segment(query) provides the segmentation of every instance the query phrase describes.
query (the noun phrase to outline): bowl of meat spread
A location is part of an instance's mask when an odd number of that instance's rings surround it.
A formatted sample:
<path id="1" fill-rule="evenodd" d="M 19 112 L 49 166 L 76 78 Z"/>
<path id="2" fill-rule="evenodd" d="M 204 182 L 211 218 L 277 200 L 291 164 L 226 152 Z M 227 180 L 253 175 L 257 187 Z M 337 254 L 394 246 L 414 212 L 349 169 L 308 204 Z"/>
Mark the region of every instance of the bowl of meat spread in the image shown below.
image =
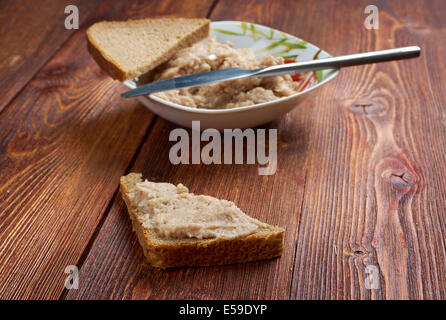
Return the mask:
<path id="1" fill-rule="evenodd" d="M 176 90 L 172 90 L 139 97 L 140 101 L 153 112 L 170 121 L 185 127 L 191 127 L 192 121 L 200 121 L 200 129 L 210 128 L 223 129 L 254 127 L 271 121 L 294 109 L 312 91 L 337 76 L 339 70 L 322 70 L 291 75 L 240 79 Z M 237 67 L 252 69 L 299 61 L 329 58 L 329 54 L 317 47 L 299 38 L 269 27 L 251 23 L 236 21 L 220 21 L 211 23 L 210 37 L 190 47 L 180 50 L 168 61 L 142 77 L 124 82 L 126 86 L 132 89 L 144 83 L 204 72 Z"/>

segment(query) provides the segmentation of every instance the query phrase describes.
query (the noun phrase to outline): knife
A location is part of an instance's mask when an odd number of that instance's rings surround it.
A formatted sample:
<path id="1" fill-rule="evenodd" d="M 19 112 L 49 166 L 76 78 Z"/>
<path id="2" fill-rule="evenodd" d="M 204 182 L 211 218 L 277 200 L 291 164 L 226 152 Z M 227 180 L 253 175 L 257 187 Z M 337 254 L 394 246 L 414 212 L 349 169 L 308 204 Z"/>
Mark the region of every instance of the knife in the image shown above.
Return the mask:
<path id="1" fill-rule="evenodd" d="M 419 57 L 421 49 L 417 46 L 410 46 L 399 48 L 361 53 L 308 61 L 284 64 L 272 66 L 251 70 L 240 68 L 231 68 L 201 73 L 178 77 L 151 83 L 141 86 L 121 94 L 121 96 L 126 98 L 150 94 L 158 92 L 197 86 L 213 83 L 252 77 L 263 77 L 326 69 L 336 69 L 344 67 L 403 59 Z"/>

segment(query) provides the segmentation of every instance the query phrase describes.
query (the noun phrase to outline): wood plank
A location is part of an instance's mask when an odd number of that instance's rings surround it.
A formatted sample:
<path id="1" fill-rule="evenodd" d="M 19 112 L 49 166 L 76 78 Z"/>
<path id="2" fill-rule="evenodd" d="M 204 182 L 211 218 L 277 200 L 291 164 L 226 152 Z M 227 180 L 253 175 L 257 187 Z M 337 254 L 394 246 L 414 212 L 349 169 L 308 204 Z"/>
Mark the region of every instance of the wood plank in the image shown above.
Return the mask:
<path id="1" fill-rule="evenodd" d="M 238 299 L 254 297 L 275 299 L 288 297 L 295 243 L 294 238 L 287 233 L 284 257 L 276 260 L 235 265 L 200 268 L 179 268 L 171 270 L 160 270 L 152 267 L 146 262 L 141 249 L 132 230 L 125 205 L 119 195 L 115 201 L 106 220 L 93 245 L 92 249 L 80 271 L 80 290 L 72 290 L 67 294 L 68 299 L 210 299 L 234 298 Z M 145 177 L 154 181 L 167 181 L 173 183 L 184 183 L 194 193 L 211 195 L 233 201 L 249 214 L 268 223 L 283 226 L 290 230 L 297 229 L 299 208 L 295 207 L 300 200 L 304 180 L 301 170 L 283 172 L 284 168 L 304 161 L 305 145 L 294 136 L 300 132 L 284 130 L 280 141 L 278 173 L 272 176 L 258 176 L 256 165 L 245 166 L 241 165 L 171 165 L 168 158 L 170 142 L 168 140 L 169 133 L 175 126 L 160 119 L 155 125 L 136 162 L 131 171 L 142 172 Z M 296 119 L 291 115 L 283 120 L 282 128 L 288 128 L 287 124 L 296 126 Z M 287 186 L 287 193 L 274 187 L 279 185 Z"/>
<path id="2" fill-rule="evenodd" d="M 60 47 L 76 30 L 67 30 L 64 26 L 65 15 L 64 10 L 67 3 L 63 1 L 44 0 L 40 1 L 23 1 L 7 0 L 0 2 L 0 49 L 0 97 L 0 113 L 11 100 L 48 61 Z M 79 25 L 84 22 L 102 0 L 87 1 L 77 0 L 69 3 L 77 6 L 79 10 Z"/>
<path id="3" fill-rule="evenodd" d="M 132 231 L 127 211 L 120 197 L 116 199 L 80 271 L 80 283 L 79 290 L 70 290 L 66 299 L 246 299 L 250 298 L 269 299 L 285 299 L 289 297 L 295 250 L 296 233 L 299 223 L 299 216 L 305 178 L 305 157 L 308 132 L 304 125 L 310 110 L 303 107 L 267 127 L 279 129 L 278 157 L 279 162 L 276 174 L 271 176 L 258 176 L 256 165 L 171 165 L 168 156 L 170 147 L 174 144 L 168 141 L 169 132 L 176 127 L 159 118 L 155 125 L 130 171 L 143 173 L 144 177 L 155 181 L 180 182 L 188 186 L 192 192 L 206 194 L 234 201 L 245 212 L 265 222 L 286 227 L 285 254 L 280 259 L 246 264 L 200 268 L 180 268 L 172 270 L 159 270 L 152 267 L 146 262 L 135 236 Z M 288 32 L 295 33 L 295 29 L 289 28 L 295 17 L 283 15 L 283 7 L 277 1 L 273 11 L 268 11 L 272 2 L 266 2 L 265 11 L 256 10 L 263 2 L 245 2 L 219 1 L 211 15 L 212 20 L 229 20 L 233 18 L 244 19 L 243 13 L 259 23 L 271 24 L 271 16 L 275 17 L 272 23 Z M 305 15 L 300 13 L 299 19 Z"/>
<path id="4" fill-rule="evenodd" d="M 85 27 L 74 34 L 64 46 L 0 115 L 0 168 L 2 177 L 0 199 L 0 299 L 17 298 L 59 298 L 64 289 L 65 271 L 66 265 L 77 265 L 117 188 L 119 178 L 125 171 L 152 121 L 153 115 L 134 99 L 126 100 L 118 98 L 124 87 L 119 83 L 111 80 L 98 68 L 86 50 Z M 173 1 L 118 2 L 111 5 L 107 0 L 93 13 L 93 19 L 122 19 L 164 15 L 180 15 L 205 16 L 212 2 L 195 1 L 193 7 Z M 93 20 L 89 19 L 84 25 L 90 25 Z"/>
<path id="5" fill-rule="evenodd" d="M 337 30 L 335 37 L 325 37 L 323 42 L 337 54 L 356 51 L 375 50 L 417 44 L 423 48 L 422 57 L 416 60 L 396 62 L 343 70 L 339 78 L 316 97 L 312 106 L 314 112 L 309 121 L 311 129 L 308 147 L 308 169 L 298 239 L 295 271 L 291 299 L 442 299 L 446 298 L 445 277 L 445 224 L 446 200 L 445 177 L 446 130 L 444 122 L 446 99 L 441 79 L 446 75 L 445 60 L 446 22 L 444 18 L 444 3 L 440 1 L 374 1 L 380 11 L 380 30 L 372 31 L 362 28 L 364 7 L 350 1 L 338 1 L 334 7 L 314 10 L 313 19 L 328 22 L 319 26 L 321 35 Z M 366 286 L 366 281 L 372 279 L 375 269 L 377 282 L 375 289 Z M 348 12 L 350 19 L 339 19 L 339 12 Z"/>

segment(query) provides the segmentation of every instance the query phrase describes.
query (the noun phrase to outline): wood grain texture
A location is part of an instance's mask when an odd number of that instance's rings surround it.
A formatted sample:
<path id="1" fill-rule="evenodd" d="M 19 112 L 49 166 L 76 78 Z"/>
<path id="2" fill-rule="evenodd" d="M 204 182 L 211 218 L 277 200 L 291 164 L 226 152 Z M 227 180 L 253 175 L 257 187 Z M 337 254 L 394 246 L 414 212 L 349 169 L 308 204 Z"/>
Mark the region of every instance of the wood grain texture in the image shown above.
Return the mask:
<path id="1" fill-rule="evenodd" d="M 247 299 L 251 298 L 278 299 L 285 299 L 289 297 L 295 251 L 296 233 L 299 223 L 299 215 L 305 180 L 304 169 L 307 135 L 304 125 L 311 109 L 302 109 L 297 112 L 293 112 L 277 122 L 270 124 L 269 128 L 279 128 L 278 157 L 279 161 L 277 172 L 274 176 L 258 176 L 256 165 L 183 165 L 177 166 L 171 165 L 168 156 L 170 147 L 174 144 L 168 141 L 169 132 L 176 127 L 161 119 L 157 121 L 141 151 L 134 166 L 129 170 L 133 172 L 142 172 L 144 177 L 154 181 L 165 181 L 185 184 L 192 192 L 206 194 L 233 201 L 248 214 L 265 222 L 286 228 L 285 245 L 285 253 L 280 259 L 244 264 L 203 268 L 191 268 L 167 270 L 159 270 L 150 266 L 145 260 L 140 247 L 132 231 L 127 211 L 120 197 L 116 199 L 80 271 L 81 277 L 79 290 L 70 290 L 66 299 Z M 211 15 L 212 20 L 229 20 L 239 12 L 251 13 L 254 7 L 253 2 L 234 5 L 233 3 L 219 1 Z M 258 15 L 255 20 L 259 23 L 263 23 L 266 16 Z M 293 17 L 289 17 L 283 23 L 284 30 L 293 32 L 285 27 Z M 277 25 L 282 16 L 278 15 Z"/>
<path id="2" fill-rule="evenodd" d="M 281 136 L 278 153 L 282 159 L 278 165 L 278 174 L 271 176 L 258 176 L 257 165 L 170 165 L 168 147 L 174 143 L 168 141 L 169 132 L 176 127 L 162 120 L 157 121 L 135 164 L 129 171 L 142 172 L 143 176 L 153 181 L 167 181 L 173 183 L 184 183 L 193 193 L 206 194 L 234 201 L 246 213 L 267 223 L 285 227 L 288 232 L 285 238 L 285 253 L 283 257 L 269 261 L 223 266 L 199 268 L 180 268 L 169 270 L 160 270 L 152 267 L 146 262 L 141 249 L 132 230 L 127 211 L 120 196 L 116 199 L 93 245 L 92 249 L 80 271 L 81 278 L 79 290 L 72 290 L 67 294 L 67 299 L 122 299 L 220 299 L 225 298 L 244 299 L 254 297 L 276 299 L 287 297 L 291 280 L 295 242 L 289 231 L 297 228 L 299 210 L 296 206 L 302 194 L 304 180 L 301 170 L 291 171 L 282 171 L 293 164 L 304 161 L 304 142 L 296 137 L 296 119 L 291 115 L 283 119 Z M 286 186 L 288 191 L 275 191 L 278 186 Z M 110 277 L 109 271 L 116 275 Z M 289 125 L 294 127 L 289 131 Z"/>
<path id="3" fill-rule="evenodd" d="M 84 30 L 77 31 L 0 115 L 0 298 L 135 299 L 215 298 L 296 299 L 446 299 L 446 88 L 443 80 L 446 75 L 446 23 L 443 0 L 392 1 L 378 0 L 374 3 L 380 10 L 380 30 L 370 31 L 363 27 L 367 2 L 362 0 L 306 1 L 249 0 L 236 2 L 228 0 L 210 1 L 140 1 L 101 4 L 84 25 L 103 19 L 122 19 L 159 15 L 204 16 L 212 9 L 212 20 L 244 20 L 272 26 L 303 38 L 336 55 L 408 45 L 421 45 L 423 54 L 419 59 L 345 69 L 333 82 L 321 88 L 294 111 L 265 127 L 278 129 L 278 169 L 274 176 L 258 176 L 256 165 L 170 165 L 168 133 L 176 126 L 156 118 L 135 101 L 118 99 L 123 87 L 102 73 L 86 52 Z M 265 222 L 286 227 L 284 256 L 275 260 L 228 266 L 159 270 L 149 266 L 133 233 L 124 203 L 116 193 L 119 176 L 130 171 L 138 171 L 151 180 L 185 184 L 193 191 L 231 200 L 249 214 Z M 68 264 L 80 267 L 79 290 L 64 291 L 64 269 Z M 367 289 L 366 282 L 376 270 L 379 289 Z"/>
<path id="4" fill-rule="evenodd" d="M 279 167 L 275 176 L 259 177 L 253 167 L 223 166 L 171 166 L 168 161 L 168 133 L 175 127 L 159 119 L 130 171 L 142 171 L 147 178 L 156 181 L 181 182 L 189 186 L 191 190 L 233 200 L 246 212 L 266 222 L 286 226 L 286 249 L 282 258 L 272 261 L 222 267 L 194 268 L 161 271 L 147 265 L 131 228 L 123 201 L 116 199 L 81 269 L 81 289 L 67 293 L 69 299 L 145 298 L 154 299 L 193 298 L 199 299 L 222 298 L 362 299 L 445 298 L 445 229 L 445 186 L 446 97 L 443 83 L 445 27 L 441 1 L 375 1 L 380 10 L 380 30 L 370 31 L 363 28 L 365 1 L 323 1 L 249 1 L 239 2 L 219 1 L 210 17 L 215 20 L 225 19 L 251 21 L 272 26 L 302 37 L 336 55 L 415 44 L 423 46 L 423 55 L 421 59 L 347 69 L 332 83 L 318 90 L 314 96 L 296 110 L 270 126 L 279 128 Z M 367 289 L 366 284 L 376 269 L 379 289 Z"/>
<path id="5" fill-rule="evenodd" d="M 119 82 L 114 82 L 100 70 L 87 53 L 84 27 L 72 36 L 64 46 L 0 115 L 0 164 L 2 180 L 0 188 L 0 298 L 59 298 L 64 289 L 65 271 L 66 265 L 77 265 L 106 209 L 118 187 L 119 178 L 126 170 L 154 116 L 134 99 L 124 100 L 119 98 L 119 94 L 124 89 Z M 86 26 L 99 19 L 125 19 L 167 14 L 204 16 L 212 2 L 196 1 L 191 9 L 175 1 L 163 1 L 162 6 L 156 1 L 139 1 L 113 3 L 105 1 L 85 24 Z"/>
<path id="6" fill-rule="evenodd" d="M 374 3 L 380 10 L 380 29 L 372 32 L 360 27 L 363 22 L 363 6 L 355 6 L 350 2 L 333 2 L 333 9 L 314 10 L 314 19 L 328 21 L 317 31 L 324 40 L 322 45 L 335 54 L 357 51 L 375 50 L 414 44 L 422 46 L 423 54 L 420 59 L 345 69 L 334 83 L 320 91 L 313 104 L 314 114 L 310 121 L 307 176 L 299 231 L 295 270 L 291 299 L 444 299 L 446 295 L 445 286 L 445 220 L 446 204 L 444 190 L 446 130 L 440 119 L 445 110 L 444 87 L 440 84 L 433 84 L 432 75 L 444 69 L 445 19 L 438 14 L 443 4 L 439 1 L 420 1 L 415 4 L 402 1 L 378 1 Z M 373 289 L 367 288 L 366 283 L 371 280 L 373 270 L 377 270 L 376 277 L 379 288 Z M 333 37 L 322 37 L 331 30 L 337 30 Z M 348 19 L 339 19 L 339 12 L 348 13 Z"/>
<path id="7" fill-rule="evenodd" d="M 83 0 L 69 1 L 71 2 L 50 0 L 32 1 L 23 1 L 8 0 L 0 2 L 0 97 L 0 113 L 11 100 L 48 61 L 60 47 L 76 30 L 67 30 L 64 25 L 64 21 L 67 15 L 63 12 L 68 4 L 77 6 L 79 10 L 79 25 L 84 22 L 102 0 L 87 1 Z"/>

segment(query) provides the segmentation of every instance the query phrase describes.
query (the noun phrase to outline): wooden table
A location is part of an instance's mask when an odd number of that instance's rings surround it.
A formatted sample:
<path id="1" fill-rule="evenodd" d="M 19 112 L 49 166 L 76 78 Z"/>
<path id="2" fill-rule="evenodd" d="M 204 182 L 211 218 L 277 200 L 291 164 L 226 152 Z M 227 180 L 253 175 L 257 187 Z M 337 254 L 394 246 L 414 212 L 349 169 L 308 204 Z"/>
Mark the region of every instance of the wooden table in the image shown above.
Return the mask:
<path id="1" fill-rule="evenodd" d="M 0 229 L 0 298 L 99 299 L 224 299 L 446 299 L 446 3 L 442 0 L 375 0 L 379 13 L 379 30 L 369 30 L 364 27 L 366 1 L 351 0 L 285 1 L 177 0 L 108 2 L 102 0 L 42 1 L 0 1 Z M 85 29 L 95 21 L 160 16 L 209 17 L 213 20 L 243 20 L 268 25 L 302 37 L 336 55 L 410 45 L 422 46 L 422 56 L 418 59 L 344 69 L 337 78 L 292 112 L 267 127 L 278 128 L 278 169 L 274 176 L 258 176 L 256 165 L 170 165 L 168 134 L 175 126 L 155 116 L 133 99 L 125 100 L 118 97 L 125 87 L 104 75 L 86 51 Z M 142 172 L 148 179 L 186 184 L 193 191 L 231 200 L 254 217 L 286 228 L 285 251 L 281 259 L 245 264 L 203 268 L 155 269 L 146 263 L 118 191 L 119 176 L 133 171 Z M 64 9 L 69 3 L 79 7 L 80 30 L 66 30 Z M 65 268 L 70 265 L 79 267 L 79 289 L 65 290 Z M 377 276 L 377 283 L 369 286 L 373 271 Z"/>

